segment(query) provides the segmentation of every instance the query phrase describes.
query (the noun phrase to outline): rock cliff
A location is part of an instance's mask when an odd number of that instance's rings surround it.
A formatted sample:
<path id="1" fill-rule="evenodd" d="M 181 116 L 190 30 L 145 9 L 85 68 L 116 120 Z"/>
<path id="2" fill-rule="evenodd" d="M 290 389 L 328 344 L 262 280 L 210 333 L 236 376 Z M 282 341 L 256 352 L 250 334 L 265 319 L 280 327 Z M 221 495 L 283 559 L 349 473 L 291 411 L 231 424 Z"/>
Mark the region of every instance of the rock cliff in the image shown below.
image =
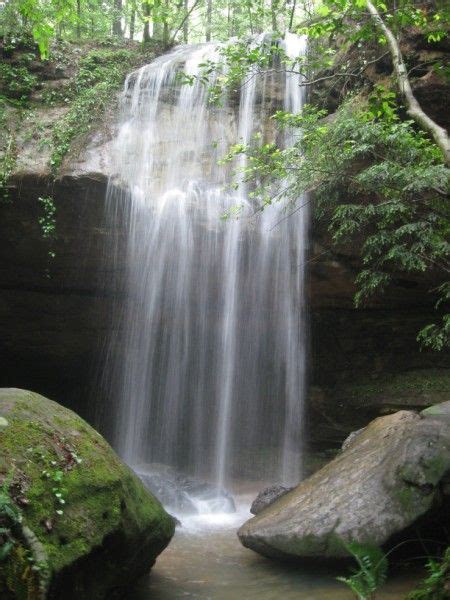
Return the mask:
<path id="1" fill-rule="evenodd" d="M 48 166 L 48 157 L 31 135 L 19 137 L 18 160 L 9 182 L 9 201 L 0 203 L 0 323 L 2 334 L 0 341 L 0 385 L 25 387 L 55 397 L 94 420 L 92 406 L 102 406 L 96 382 L 111 327 L 113 307 L 129 301 L 124 290 L 121 242 L 124 238 L 124 226 L 119 219 L 114 223 L 105 220 L 105 198 L 110 170 L 110 140 L 115 128 L 116 115 L 110 115 L 105 123 L 76 142 L 55 179 Z M 415 338 L 419 329 L 435 318 L 433 302 L 428 292 L 434 281 L 398 273 L 388 292 L 363 308 L 355 309 L 353 302 L 355 275 L 360 265 L 358 245 L 336 247 L 332 245 L 326 223 L 314 223 L 311 227 L 308 286 L 310 321 L 310 425 L 312 444 L 318 447 L 337 445 L 349 431 L 358 427 L 369 418 L 403 407 L 428 405 L 448 396 L 450 389 L 448 355 L 421 350 Z M 39 218 L 43 216 L 42 197 L 53 197 L 56 208 L 56 232 L 52 241 L 43 239 Z M 114 263 L 107 246 L 114 235 L 120 242 Z M 432 78 L 427 71 L 416 84 L 426 90 Z M 45 115 L 49 121 L 58 117 L 59 113 L 53 109 Z"/>

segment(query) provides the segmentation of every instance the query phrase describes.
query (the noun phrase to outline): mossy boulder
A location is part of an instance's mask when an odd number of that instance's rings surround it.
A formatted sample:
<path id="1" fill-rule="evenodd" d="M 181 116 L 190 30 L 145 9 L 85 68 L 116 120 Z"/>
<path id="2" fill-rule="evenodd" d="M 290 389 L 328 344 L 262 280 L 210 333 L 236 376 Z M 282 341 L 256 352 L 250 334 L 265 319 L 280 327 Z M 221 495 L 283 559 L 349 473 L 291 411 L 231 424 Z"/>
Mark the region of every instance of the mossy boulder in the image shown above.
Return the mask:
<path id="1" fill-rule="evenodd" d="M 244 524 L 237 533 L 243 545 L 269 557 L 282 558 L 339 558 L 348 555 L 344 543 L 355 541 L 362 544 L 382 546 L 425 517 L 431 518 L 437 512 L 447 515 L 445 524 L 442 520 L 440 534 L 444 533 L 448 525 L 449 513 L 445 496 L 445 477 L 450 468 L 450 421 L 410 411 L 400 411 L 392 415 L 378 418 L 347 440 L 341 453 L 332 461 Z"/>
<path id="2" fill-rule="evenodd" d="M 73 412 L 36 393 L 17 389 L 0 389 L 0 527 L 7 531 L 0 535 L 0 559 L 3 551 L 5 557 L 0 562 L 0 598 L 5 599 L 74 599 L 93 600 L 110 599 L 123 596 L 131 582 L 148 571 L 161 551 L 166 547 L 174 532 L 174 521 L 134 474 L 117 456 L 101 435 Z"/>

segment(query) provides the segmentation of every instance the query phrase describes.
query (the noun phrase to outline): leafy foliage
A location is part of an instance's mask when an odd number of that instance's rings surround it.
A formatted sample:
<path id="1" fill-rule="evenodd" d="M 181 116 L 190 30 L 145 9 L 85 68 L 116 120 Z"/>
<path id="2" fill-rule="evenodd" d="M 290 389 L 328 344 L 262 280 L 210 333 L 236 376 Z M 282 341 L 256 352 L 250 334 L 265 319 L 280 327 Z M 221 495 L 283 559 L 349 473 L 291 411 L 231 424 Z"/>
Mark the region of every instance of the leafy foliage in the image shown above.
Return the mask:
<path id="1" fill-rule="evenodd" d="M 8 41 L 16 42 L 20 38 L 31 36 L 38 46 L 42 59 L 48 59 L 52 51 L 52 42 L 56 39 L 106 39 L 112 36 L 118 37 L 141 38 L 146 42 L 151 38 L 159 40 L 168 45 L 176 41 L 196 41 L 223 40 L 235 36 L 244 36 L 269 30 L 280 31 L 292 28 L 294 21 L 303 11 L 301 3 L 286 3 L 275 0 L 247 0 L 243 3 L 238 0 L 188 0 L 173 2 L 169 0 L 83 0 L 62 2 L 58 0 L 8 0 L 0 14 L 0 34 Z"/>
<path id="2" fill-rule="evenodd" d="M 37 77 L 31 73 L 29 71 L 26 66 L 13 66 L 4 62 L 0 64 L 0 88 L 2 92 L 6 97 L 24 101 L 28 99 L 35 87 L 37 82 Z"/>
<path id="3" fill-rule="evenodd" d="M 329 34 L 341 34 L 351 43 L 373 40 L 383 45 L 387 42 L 376 28 L 367 10 L 366 0 L 323 0 L 317 7 L 315 17 L 303 25 L 302 30 L 313 38 L 319 38 Z M 445 24 L 449 19 L 450 11 L 447 3 L 443 2 L 423 3 L 422 5 L 412 0 L 399 0 L 395 3 L 389 3 L 378 0 L 374 2 L 379 12 L 395 34 L 408 27 L 414 27 L 420 30 L 429 42 L 438 42 L 445 38 L 447 34 Z"/>
<path id="4" fill-rule="evenodd" d="M 80 60 L 79 71 L 71 90 L 66 93 L 74 98 L 67 113 L 56 126 L 53 131 L 51 163 L 52 168 L 55 172 L 60 166 L 64 157 L 68 151 L 72 141 L 76 136 L 87 133 L 93 123 L 97 121 L 111 104 L 111 98 L 120 86 L 126 73 L 139 57 L 129 49 L 94 49 Z"/>
<path id="5" fill-rule="evenodd" d="M 408 600 L 444 600 L 449 597 L 450 589 L 450 546 L 445 552 L 441 560 L 435 560 L 431 559 L 427 562 L 426 567 L 429 575 L 423 580 L 417 589 L 408 595 Z"/>
<path id="6" fill-rule="evenodd" d="M 52 239 L 55 234 L 56 223 L 55 219 L 56 207 L 54 201 L 52 197 L 39 197 L 38 200 L 42 206 L 43 210 L 43 215 L 39 219 L 39 223 L 41 227 L 42 231 L 42 235 L 44 239 Z"/>
<path id="7" fill-rule="evenodd" d="M 14 137 L 5 126 L 4 130 L 6 134 L 6 143 L 0 161 L 0 201 L 9 201 L 8 185 L 8 181 L 16 163 L 16 150 Z"/>
<path id="8" fill-rule="evenodd" d="M 357 306 L 385 288 L 399 272 L 425 273 L 431 270 L 442 274 L 442 284 L 434 291 L 440 309 L 449 298 L 449 285 L 444 279 L 450 268 L 450 209 L 447 198 L 450 183 L 449 170 L 443 163 L 439 149 L 409 121 L 400 121 L 383 93 L 379 105 L 354 101 L 344 105 L 332 119 L 325 118 L 325 112 L 307 106 L 302 115 L 276 114 L 275 118 L 284 126 L 300 128 L 297 140 L 291 148 L 281 149 L 274 144 L 254 145 L 249 149 L 235 148 L 235 152 L 247 151 L 249 155 L 247 178 L 258 183 L 259 200 L 262 206 L 275 194 L 271 182 L 284 180 L 289 172 L 291 184 L 279 195 L 289 200 L 299 198 L 303 192 L 313 192 L 316 217 L 328 220 L 334 243 L 348 243 L 352 240 L 360 242 L 363 268 L 356 279 L 358 290 L 354 300 Z M 444 316 L 443 324 L 427 326 L 418 336 L 422 343 L 438 350 L 450 344 L 449 317 Z"/>
<path id="9" fill-rule="evenodd" d="M 348 586 L 359 600 L 370 600 L 373 595 L 386 580 L 388 568 L 388 560 L 381 550 L 377 547 L 368 545 L 364 545 L 356 542 L 344 543 L 346 549 L 354 558 L 358 566 L 349 577 L 338 577 L 337 579 Z"/>
<path id="10" fill-rule="evenodd" d="M 53 197 L 49 196 L 39 197 L 38 201 L 42 208 L 42 214 L 38 219 L 42 234 L 42 238 L 47 242 L 48 246 L 47 254 L 49 264 L 56 256 L 54 248 L 54 242 L 56 238 L 56 206 Z M 50 279 L 50 264 L 46 269 L 46 277 Z"/>

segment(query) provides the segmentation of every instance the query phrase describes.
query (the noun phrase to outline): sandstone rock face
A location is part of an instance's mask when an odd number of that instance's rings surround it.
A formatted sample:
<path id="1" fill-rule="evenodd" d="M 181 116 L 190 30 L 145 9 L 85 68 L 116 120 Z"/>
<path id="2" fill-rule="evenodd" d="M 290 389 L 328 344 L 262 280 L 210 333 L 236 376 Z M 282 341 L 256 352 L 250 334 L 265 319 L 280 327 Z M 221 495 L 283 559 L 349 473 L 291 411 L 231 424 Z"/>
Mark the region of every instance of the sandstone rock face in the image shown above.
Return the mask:
<path id="1" fill-rule="evenodd" d="M 350 441 L 342 453 L 319 471 L 243 525 L 238 534 L 243 545 L 269 557 L 285 558 L 300 557 L 339 557 L 347 554 L 341 542 L 357 541 L 364 544 L 382 545 L 394 535 L 405 529 L 428 511 L 440 497 L 440 483 L 450 466 L 450 425 L 446 420 L 424 417 L 412 411 L 401 411 L 391 415 L 376 419 Z"/>
<path id="2" fill-rule="evenodd" d="M 3 504 L 0 509 L 0 526 L 10 530 L 5 538 L 13 543 L 5 560 L 0 561 L 0 597 L 5 600 L 48 599 L 61 600 L 102 600 L 126 596 L 127 588 L 134 579 L 148 572 L 159 553 L 166 547 L 174 532 L 174 521 L 129 468 L 122 463 L 102 437 L 77 415 L 38 394 L 16 389 L 0 389 L 0 477 Z M 10 510 L 5 510 L 5 494 Z"/>
<path id="3" fill-rule="evenodd" d="M 349 319 L 346 331 L 330 321 L 329 329 L 319 334 L 322 340 L 316 346 L 320 356 L 314 356 L 316 376 L 322 377 L 323 386 L 314 385 L 310 388 L 308 401 L 310 442 L 312 449 L 320 451 L 322 447 L 339 449 L 349 433 L 364 427 L 377 416 L 392 414 L 400 410 L 412 410 L 419 411 L 450 399 L 450 374 L 448 352 L 435 353 L 421 352 L 407 316 L 403 321 L 402 311 L 394 311 L 389 317 L 386 313 L 378 314 L 378 323 L 367 321 L 367 334 L 359 330 L 358 321 L 367 318 L 355 310 L 353 320 Z M 332 383 L 330 371 L 323 370 L 325 359 L 324 352 L 329 358 L 328 370 L 341 365 L 341 379 Z M 387 332 L 399 332 L 401 336 L 391 343 L 381 332 L 380 326 L 387 328 Z M 373 369 L 369 373 L 359 362 L 362 353 L 367 364 L 372 361 Z M 337 350 L 333 344 L 332 335 L 341 351 L 331 357 L 331 349 Z M 389 325 L 396 314 L 402 325 Z M 409 366 L 401 363 L 407 355 L 410 361 Z M 430 368 L 429 359 L 435 360 L 435 366 Z M 368 348 L 373 343 L 379 351 Z M 411 318 L 411 311 L 404 312 Z M 429 315 L 430 321 L 437 316 Z M 348 341 L 346 348 L 341 346 Z M 335 313 L 339 320 L 339 311 Z M 353 381 L 348 377 L 353 374 Z"/>
<path id="4" fill-rule="evenodd" d="M 108 412 L 106 395 L 102 397 L 95 379 L 104 361 L 104 351 L 121 326 L 115 315 L 122 313 L 133 299 L 127 296 L 125 282 L 125 251 L 126 225 L 118 214 L 116 222 L 105 219 L 105 200 L 108 178 L 112 173 L 111 139 L 117 126 L 118 111 L 112 111 L 102 126 L 74 144 L 55 181 L 49 168 L 49 148 L 27 128 L 18 132 L 16 139 L 18 154 L 16 167 L 10 181 L 10 203 L 0 203 L 0 362 L 0 386 L 29 388 L 57 399 L 95 423 L 95 411 Z M 415 337 L 421 328 L 439 318 L 434 309 L 435 299 L 427 290 L 437 287 L 440 281 L 426 281 L 424 275 L 398 274 L 385 295 L 379 296 L 364 308 L 354 309 L 355 275 L 362 266 L 358 244 L 333 246 L 326 222 L 312 222 L 307 288 L 309 302 L 311 351 L 309 380 L 314 387 L 309 399 L 311 441 L 314 448 L 338 447 L 351 430 L 360 427 L 376 416 L 399 409 L 424 407 L 444 399 L 450 390 L 450 374 L 448 354 L 421 351 Z M 44 215 L 39 197 L 53 197 L 56 208 L 56 232 L 53 241 L 43 239 L 39 219 Z M 52 126 L 64 112 L 65 107 L 47 109 L 37 117 L 44 130 L 44 138 L 50 136 Z M 385 383 L 390 379 L 417 372 L 424 381 L 422 386 L 393 382 L 395 390 Z M 430 368 L 448 375 L 443 389 L 430 389 L 428 384 L 436 381 L 436 373 L 430 373 Z M 446 96 L 441 89 L 438 112 L 444 117 Z M 420 77 L 421 88 L 424 94 L 432 82 Z M 356 389 L 354 384 L 359 382 L 372 389 Z M 111 252 L 112 240 L 117 241 L 117 253 Z M 420 54 L 420 63 L 426 63 L 426 57 Z M 49 259 L 49 251 L 56 255 Z"/>
<path id="5" fill-rule="evenodd" d="M 93 404 L 98 408 L 109 399 L 100 397 L 99 388 L 94 382 L 103 360 L 103 352 L 112 334 L 121 324 L 114 316 L 115 310 L 121 312 L 132 299 L 127 297 L 125 289 L 125 252 L 119 241 L 125 240 L 125 225 L 118 214 L 117 223 L 105 222 L 106 176 L 99 173 L 81 174 L 81 166 L 76 177 L 68 175 L 54 183 L 29 173 L 13 181 L 11 191 L 12 203 L 0 204 L 0 323 L 2 334 L 0 338 L 0 386 L 29 388 L 59 400 L 94 423 Z M 420 328 L 436 319 L 427 283 L 397 281 L 388 294 L 379 298 L 376 306 L 356 310 L 353 306 L 353 280 L 359 261 L 354 249 L 336 254 L 329 249 L 325 231 L 314 224 L 312 230 L 311 255 L 308 291 L 310 301 L 311 335 L 310 381 L 318 392 L 309 401 L 313 443 L 320 447 L 339 446 L 348 433 L 381 413 L 395 398 L 394 411 L 409 405 L 405 402 L 420 385 L 408 384 L 405 397 L 398 392 L 405 386 L 402 380 L 385 389 L 388 376 L 416 371 L 421 378 L 431 382 L 436 380 L 435 374 L 429 374 L 430 367 L 449 374 L 448 356 L 443 353 L 421 352 L 415 337 Z M 43 239 L 38 220 L 43 214 L 38 197 L 53 196 L 56 208 L 56 239 L 50 243 L 55 257 L 49 258 L 49 242 Z M 427 384 L 412 408 L 424 407 L 439 400 Z M 361 380 L 371 392 L 368 399 L 365 389 L 355 390 L 355 401 L 350 402 L 348 385 Z M 116 262 L 110 248 L 115 236 L 119 240 Z M 345 407 L 350 407 L 349 418 L 343 419 Z M 359 405 L 371 409 L 361 411 Z"/>

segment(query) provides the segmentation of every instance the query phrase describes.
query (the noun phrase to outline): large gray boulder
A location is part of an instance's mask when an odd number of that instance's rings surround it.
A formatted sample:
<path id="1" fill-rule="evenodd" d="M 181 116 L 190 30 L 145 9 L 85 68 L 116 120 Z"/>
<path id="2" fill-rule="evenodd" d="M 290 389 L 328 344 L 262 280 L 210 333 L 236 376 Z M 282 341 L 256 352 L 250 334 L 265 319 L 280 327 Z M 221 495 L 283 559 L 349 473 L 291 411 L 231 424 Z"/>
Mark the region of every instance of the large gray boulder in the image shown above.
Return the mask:
<path id="1" fill-rule="evenodd" d="M 345 444 L 343 452 L 319 471 L 244 524 L 237 533 L 243 545 L 269 557 L 283 558 L 302 557 L 325 557 L 334 558 L 347 555 L 342 542 L 357 541 L 364 544 L 382 545 L 394 535 L 405 529 L 442 500 L 441 483 L 450 467 L 450 422 L 434 415 L 425 416 L 409 411 L 402 411 L 376 419 Z"/>

